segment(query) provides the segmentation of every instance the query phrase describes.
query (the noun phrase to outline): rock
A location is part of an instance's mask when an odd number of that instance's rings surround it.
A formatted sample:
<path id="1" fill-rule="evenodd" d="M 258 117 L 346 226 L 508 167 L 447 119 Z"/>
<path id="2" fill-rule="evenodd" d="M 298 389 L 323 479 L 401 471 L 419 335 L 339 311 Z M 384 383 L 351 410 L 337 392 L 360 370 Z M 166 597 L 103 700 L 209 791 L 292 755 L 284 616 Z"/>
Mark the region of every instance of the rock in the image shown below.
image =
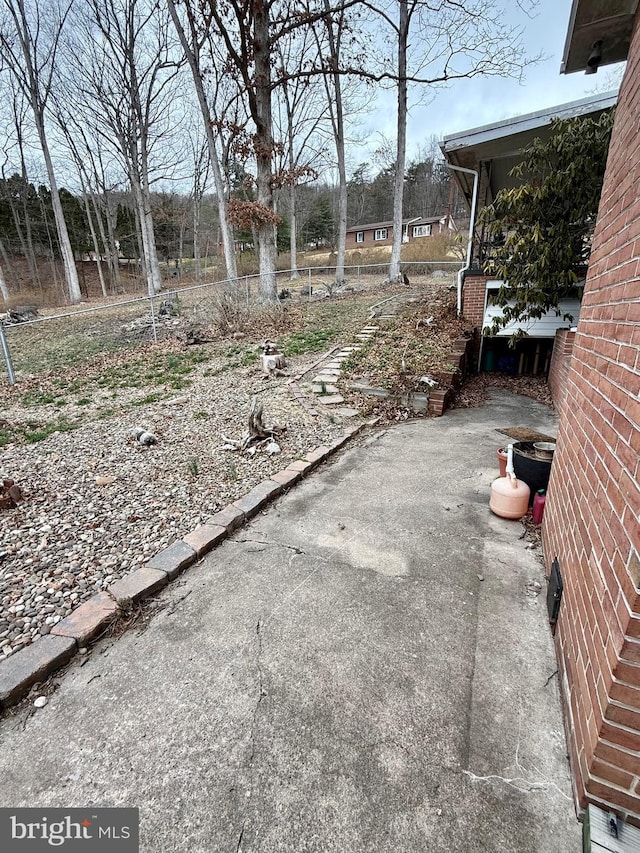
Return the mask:
<path id="1" fill-rule="evenodd" d="M 45 696 L 38 696 L 33 703 L 34 707 L 41 708 L 45 707 L 48 703 L 48 698 Z"/>
<path id="2" fill-rule="evenodd" d="M 117 478 L 114 476 L 104 475 L 106 476 L 97 476 L 95 479 L 95 485 L 102 486 L 109 485 L 116 481 Z"/>
<path id="3" fill-rule="evenodd" d="M 146 431 L 144 431 L 138 438 L 139 443 L 147 447 L 149 447 L 157 443 L 157 439 L 154 434 Z"/>
<path id="4" fill-rule="evenodd" d="M 266 448 L 266 452 L 270 455 L 276 455 L 281 453 L 281 447 L 277 442 L 273 441 L 267 444 Z"/>
<path id="5" fill-rule="evenodd" d="M 138 439 L 141 435 L 145 433 L 146 431 L 144 428 L 136 426 L 130 430 L 130 434 L 133 438 Z"/>
<path id="6" fill-rule="evenodd" d="M 429 376 L 425 375 L 420 377 L 419 381 L 422 383 L 429 385 L 430 387 L 434 387 L 438 384 L 437 380 L 436 380 Z"/>

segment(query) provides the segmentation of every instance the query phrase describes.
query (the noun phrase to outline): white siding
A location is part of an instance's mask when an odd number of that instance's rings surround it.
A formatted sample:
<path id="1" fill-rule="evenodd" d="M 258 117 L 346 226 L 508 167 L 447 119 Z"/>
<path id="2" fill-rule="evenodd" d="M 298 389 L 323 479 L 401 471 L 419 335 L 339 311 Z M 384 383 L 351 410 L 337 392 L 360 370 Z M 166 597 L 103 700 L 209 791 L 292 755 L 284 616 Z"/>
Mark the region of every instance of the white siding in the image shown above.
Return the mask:
<path id="1" fill-rule="evenodd" d="M 559 316 L 554 308 L 538 319 L 533 319 L 526 323 L 510 323 L 498 332 L 497 337 L 503 337 L 510 336 L 520 328 L 530 337 L 537 338 L 554 338 L 557 329 L 577 325 L 580 309 L 580 301 L 576 299 L 560 301 L 558 308 Z M 502 316 L 502 309 L 497 306 L 488 306 L 484 315 L 483 328 L 491 325 L 495 318 Z M 572 320 L 563 319 L 565 314 L 572 314 Z"/>

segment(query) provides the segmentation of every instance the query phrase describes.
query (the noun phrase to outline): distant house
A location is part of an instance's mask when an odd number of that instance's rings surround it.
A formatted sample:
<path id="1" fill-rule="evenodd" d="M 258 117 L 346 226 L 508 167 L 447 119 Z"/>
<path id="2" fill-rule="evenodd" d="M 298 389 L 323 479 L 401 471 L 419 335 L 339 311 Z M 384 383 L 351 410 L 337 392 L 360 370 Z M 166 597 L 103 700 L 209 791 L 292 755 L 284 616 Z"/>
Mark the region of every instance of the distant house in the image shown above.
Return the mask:
<path id="1" fill-rule="evenodd" d="M 381 222 L 356 225 L 346 230 L 346 249 L 369 248 L 379 246 L 391 246 L 393 242 L 393 221 L 385 221 Z M 408 243 L 413 241 L 456 230 L 452 219 L 449 213 L 445 212 L 444 216 L 426 217 L 416 217 L 403 220 L 403 243 Z"/>

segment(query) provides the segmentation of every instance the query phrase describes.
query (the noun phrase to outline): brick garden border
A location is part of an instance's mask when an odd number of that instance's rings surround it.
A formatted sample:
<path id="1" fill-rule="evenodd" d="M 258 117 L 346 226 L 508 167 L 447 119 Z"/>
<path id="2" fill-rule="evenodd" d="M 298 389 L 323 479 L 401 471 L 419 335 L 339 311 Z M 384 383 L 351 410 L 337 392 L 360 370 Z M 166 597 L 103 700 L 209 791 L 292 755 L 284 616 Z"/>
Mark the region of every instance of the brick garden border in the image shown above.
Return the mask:
<path id="1" fill-rule="evenodd" d="M 0 713 L 23 699 L 30 689 L 70 661 L 77 653 L 119 619 L 124 608 L 154 595 L 187 568 L 198 561 L 283 492 L 289 489 L 368 426 L 375 426 L 377 418 L 349 428 L 329 445 L 321 445 L 254 487 L 250 491 L 209 518 L 205 523 L 159 552 L 140 568 L 126 575 L 83 603 L 53 627 L 48 635 L 44 635 L 0 662 Z"/>
<path id="2" fill-rule="evenodd" d="M 433 372 L 435 377 L 443 387 L 429 392 L 428 413 L 433 416 L 442 416 L 447 408 L 451 406 L 460 387 L 469 373 L 470 361 L 474 352 L 477 330 L 474 329 L 473 333 L 460 335 L 453 343 L 453 349 L 449 359 L 451 366 L 449 370 Z"/>

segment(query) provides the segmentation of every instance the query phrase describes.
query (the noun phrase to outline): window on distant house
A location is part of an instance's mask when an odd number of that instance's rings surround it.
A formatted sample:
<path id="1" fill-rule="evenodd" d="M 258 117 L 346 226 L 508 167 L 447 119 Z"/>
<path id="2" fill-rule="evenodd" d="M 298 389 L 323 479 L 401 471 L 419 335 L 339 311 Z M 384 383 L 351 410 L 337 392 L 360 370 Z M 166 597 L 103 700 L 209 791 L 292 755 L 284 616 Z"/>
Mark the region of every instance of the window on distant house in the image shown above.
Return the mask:
<path id="1" fill-rule="evenodd" d="M 374 236 L 374 240 L 382 240 L 387 239 L 388 233 L 388 229 L 386 228 L 375 229 Z"/>
<path id="2" fill-rule="evenodd" d="M 357 232 L 356 233 L 356 243 L 363 243 L 364 241 L 364 233 L 363 231 L 359 231 Z"/>
<path id="3" fill-rule="evenodd" d="M 422 224 L 424 225 L 413 226 L 413 238 L 430 236 L 432 232 L 432 228 L 431 224 Z"/>

